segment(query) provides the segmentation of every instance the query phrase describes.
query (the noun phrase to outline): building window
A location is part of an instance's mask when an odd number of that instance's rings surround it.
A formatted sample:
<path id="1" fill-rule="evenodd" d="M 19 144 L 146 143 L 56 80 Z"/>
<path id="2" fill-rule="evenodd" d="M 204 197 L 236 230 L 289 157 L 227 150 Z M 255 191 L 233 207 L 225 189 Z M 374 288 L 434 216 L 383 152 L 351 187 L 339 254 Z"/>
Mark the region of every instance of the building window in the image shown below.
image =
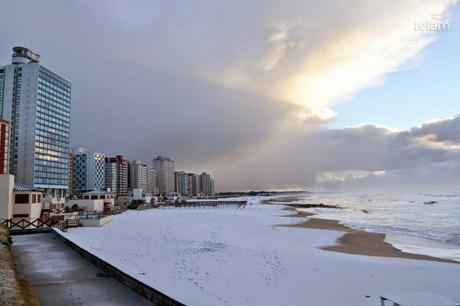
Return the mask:
<path id="1" fill-rule="evenodd" d="M 28 204 L 29 202 L 29 195 L 27 194 L 16 194 L 15 197 L 15 203 L 18 204 Z"/>
<path id="2" fill-rule="evenodd" d="M 37 203 L 37 198 L 36 194 L 32 194 L 32 203 Z"/>

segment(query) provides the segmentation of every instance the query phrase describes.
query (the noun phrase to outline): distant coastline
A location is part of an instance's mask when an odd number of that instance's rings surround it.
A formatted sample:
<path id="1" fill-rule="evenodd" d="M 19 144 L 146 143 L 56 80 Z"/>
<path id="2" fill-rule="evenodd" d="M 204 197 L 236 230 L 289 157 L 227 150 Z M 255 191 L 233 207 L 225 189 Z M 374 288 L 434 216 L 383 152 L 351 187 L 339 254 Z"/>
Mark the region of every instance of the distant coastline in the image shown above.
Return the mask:
<path id="1" fill-rule="evenodd" d="M 245 191 L 225 192 L 221 192 L 215 193 L 215 197 L 219 198 L 240 197 L 244 197 L 265 196 L 269 197 L 272 196 L 284 196 L 282 195 L 289 196 L 307 194 L 309 194 L 312 192 L 308 191 L 288 191 L 290 190 L 284 191 L 265 191 L 261 190 L 263 191 Z"/>

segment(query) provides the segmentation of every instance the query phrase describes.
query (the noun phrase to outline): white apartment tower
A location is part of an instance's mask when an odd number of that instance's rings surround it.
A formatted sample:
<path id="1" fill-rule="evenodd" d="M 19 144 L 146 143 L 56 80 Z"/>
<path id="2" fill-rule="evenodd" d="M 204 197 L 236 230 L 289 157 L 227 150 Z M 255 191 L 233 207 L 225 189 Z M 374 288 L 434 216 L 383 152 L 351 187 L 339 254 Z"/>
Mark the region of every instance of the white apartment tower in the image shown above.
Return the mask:
<path id="1" fill-rule="evenodd" d="M 156 174 L 156 182 L 159 195 L 160 194 L 166 194 L 170 192 L 175 192 L 175 176 L 174 172 L 175 170 L 175 166 L 174 161 L 166 157 L 159 156 L 153 159 L 153 168 Z"/>
<path id="2" fill-rule="evenodd" d="M 155 172 L 149 167 L 145 164 L 138 160 L 133 160 L 130 165 L 130 175 L 131 189 L 141 189 L 146 192 L 155 193 L 155 177 L 154 179 Z"/>
<path id="3" fill-rule="evenodd" d="M 155 171 L 151 168 L 148 168 L 147 177 L 147 187 L 148 187 L 147 191 L 152 193 L 154 195 L 158 193 L 156 185 L 156 175 Z"/>
<path id="4" fill-rule="evenodd" d="M 130 179 L 131 189 L 141 189 L 145 191 L 146 191 L 147 183 L 147 166 L 140 161 L 139 160 L 135 160 L 130 162 Z"/>
<path id="5" fill-rule="evenodd" d="M 200 187 L 202 195 L 208 196 L 214 194 L 214 181 L 208 173 L 204 172 L 200 175 L 199 179 L 200 181 Z"/>
<path id="6" fill-rule="evenodd" d="M 71 99 L 71 83 L 60 75 L 46 68 L 40 64 L 40 56 L 23 47 L 13 47 L 12 64 L 5 66 L 0 66 L 0 118 L 10 122 L 10 172 L 15 175 L 16 182 L 33 186 L 35 188 L 45 189 L 47 193 L 54 197 L 62 197 L 68 187 L 69 173 L 68 165 Z"/>

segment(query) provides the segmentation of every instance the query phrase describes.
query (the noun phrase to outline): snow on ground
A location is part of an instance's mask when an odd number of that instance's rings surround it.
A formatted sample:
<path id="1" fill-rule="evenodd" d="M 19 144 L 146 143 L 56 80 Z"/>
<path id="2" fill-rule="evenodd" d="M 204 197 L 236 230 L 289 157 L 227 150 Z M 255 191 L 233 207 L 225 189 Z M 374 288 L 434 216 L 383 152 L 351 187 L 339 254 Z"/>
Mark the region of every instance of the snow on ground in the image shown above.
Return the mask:
<path id="1" fill-rule="evenodd" d="M 414 305 L 422 305 L 427 295 L 460 302 L 460 265 L 407 259 L 360 256 L 324 251 L 316 247 L 333 244 L 341 232 L 275 226 L 273 225 L 299 222 L 298 218 L 279 217 L 290 212 L 280 210 L 281 206 L 267 205 L 250 205 L 245 208 L 187 208 L 153 209 L 142 211 L 131 211 L 114 217 L 113 221 L 101 228 L 84 228 L 70 229 L 64 236 L 90 252 L 158 290 L 188 305 L 379 305 L 378 296 L 382 295 L 413 299 Z"/>

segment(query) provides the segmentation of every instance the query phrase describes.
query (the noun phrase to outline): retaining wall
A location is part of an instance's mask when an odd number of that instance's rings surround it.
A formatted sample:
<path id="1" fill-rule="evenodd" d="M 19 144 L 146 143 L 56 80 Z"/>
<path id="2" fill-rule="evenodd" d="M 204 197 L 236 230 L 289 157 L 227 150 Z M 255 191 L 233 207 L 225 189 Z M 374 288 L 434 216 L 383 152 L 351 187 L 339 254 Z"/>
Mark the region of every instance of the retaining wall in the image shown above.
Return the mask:
<path id="1" fill-rule="evenodd" d="M 64 240 L 64 243 L 106 273 L 134 291 L 157 305 L 166 306 L 184 306 L 186 305 L 147 285 L 123 272 L 114 266 L 101 259 L 80 247 L 71 241 L 60 235 L 58 231 L 55 232 L 60 238 Z"/>

